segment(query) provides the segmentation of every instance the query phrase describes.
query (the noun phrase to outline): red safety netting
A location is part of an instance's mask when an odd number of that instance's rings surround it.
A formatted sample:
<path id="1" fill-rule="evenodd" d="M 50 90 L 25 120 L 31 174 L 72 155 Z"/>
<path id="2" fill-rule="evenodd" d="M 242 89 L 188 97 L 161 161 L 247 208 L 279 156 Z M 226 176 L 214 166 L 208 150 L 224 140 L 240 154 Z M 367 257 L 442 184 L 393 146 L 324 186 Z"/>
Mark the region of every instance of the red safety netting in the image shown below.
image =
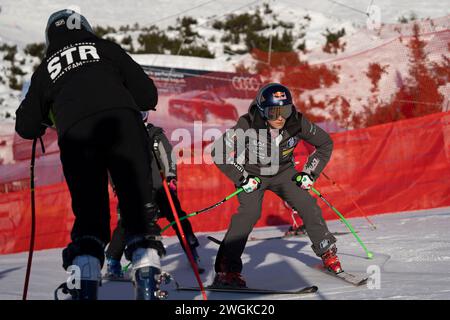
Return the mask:
<path id="1" fill-rule="evenodd" d="M 334 149 L 332 158 L 324 172 L 340 186 L 334 185 L 322 176 L 314 186 L 346 217 L 357 217 L 363 215 L 351 201 L 355 201 L 362 209 L 368 215 L 450 206 L 450 180 L 446 174 L 450 169 L 450 113 L 446 112 L 409 120 L 402 121 L 364 129 L 332 134 Z M 228 180 L 215 166 L 193 165 L 180 167 L 182 191 L 180 197 L 186 211 L 190 212 L 209 205 L 234 191 Z M 234 199 L 214 211 L 192 219 L 195 230 L 220 230 L 226 228 L 232 214 L 236 212 L 237 200 Z M 262 217 L 256 226 L 264 226 L 291 223 L 290 212 L 276 195 L 268 191 L 264 200 Z M 296 151 L 297 168 L 301 171 L 311 146 L 300 145 Z M 325 219 L 336 219 L 337 215 L 319 200 Z M 205 182 L 198 185 L 198 181 Z"/>
<path id="2" fill-rule="evenodd" d="M 322 176 L 314 186 L 346 217 L 354 217 L 362 215 L 351 202 L 352 198 L 368 215 L 440 207 L 450 205 L 450 181 L 447 176 L 450 171 L 450 113 L 446 112 L 369 128 L 339 133 L 332 135 L 335 145 L 332 159 L 326 169 L 326 174 L 338 183 L 346 192 L 341 191 Z M 64 182 L 54 185 L 36 188 L 36 205 L 37 223 L 36 248 L 41 249 L 65 246 L 69 241 L 69 234 L 73 221 L 70 196 Z M 188 213 L 210 205 L 234 191 L 232 183 L 213 165 L 203 164 L 179 164 L 179 194 L 182 205 Z M 0 194 L 0 253 L 20 252 L 28 249 L 31 217 L 30 193 L 27 189 L 23 191 Z M 236 212 L 237 200 L 233 199 L 220 207 L 191 219 L 195 231 L 213 231 L 226 229 L 232 214 Z M 290 213 L 281 200 L 268 191 L 264 200 L 263 213 L 257 226 L 287 224 L 291 222 Z M 310 148 L 302 144 L 296 150 L 300 168 L 303 164 Z M 319 200 L 325 219 L 334 219 L 336 215 Z M 117 200 L 111 196 L 112 226 L 116 223 L 115 207 Z M 166 235 L 172 235 L 173 231 L 169 230 Z M 167 221 L 161 221 L 161 225 L 165 225 Z"/>
<path id="3" fill-rule="evenodd" d="M 74 219 L 71 208 L 71 198 L 65 183 L 60 183 L 54 185 L 36 188 L 35 194 L 36 214 L 36 237 L 35 250 L 66 246 L 70 241 L 70 233 Z M 0 194 L 0 253 L 10 253 L 28 250 L 30 238 L 31 222 L 31 195 L 29 190 L 23 191 Z M 117 222 L 117 214 L 115 214 L 115 205 L 118 201 L 111 196 L 111 226 L 114 227 Z"/>

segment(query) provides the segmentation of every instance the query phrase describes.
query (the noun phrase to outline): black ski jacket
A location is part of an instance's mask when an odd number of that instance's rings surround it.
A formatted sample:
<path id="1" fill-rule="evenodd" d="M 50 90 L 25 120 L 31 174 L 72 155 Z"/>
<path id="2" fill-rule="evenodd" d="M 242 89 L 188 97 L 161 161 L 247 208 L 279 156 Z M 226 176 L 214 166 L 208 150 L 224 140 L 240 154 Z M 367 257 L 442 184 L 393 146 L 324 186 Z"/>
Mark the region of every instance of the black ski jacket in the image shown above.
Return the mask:
<path id="1" fill-rule="evenodd" d="M 45 128 L 42 124 L 51 122 L 48 117 L 52 112 L 59 137 L 67 130 L 77 122 L 98 112 L 116 108 L 129 108 L 139 111 L 155 109 L 157 102 L 157 90 L 152 80 L 148 77 L 140 66 L 118 45 L 110 41 L 101 39 L 84 29 L 76 29 L 72 30 L 51 25 L 48 31 L 49 45 L 46 56 L 33 75 L 28 92 L 16 112 L 16 132 L 25 139 L 33 139 L 44 134 Z"/>
<path id="2" fill-rule="evenodd" d="M 151 151 L 152 155 L 152 159 L 150 164 L 151 168 L 152 176 L 152 187 L 155 191 L 163 187 L 161 176 L 159 171 L 159 167 L 157 161 L 161 164 L 165 176 L 168 181 L 173 178 L 177 180 L 177 172 L 176 161 L 171 157 L 173 148 L 162 128 L 157 127 L 150 123 L 146 123 L 145 126 L 148 134 L 149 140 L 149 147 Z M 115 187 L 111 177 L 108 178 L 114 190 Z M 155 154 L 159 158 L 155 160 Z"/>
<path id="3" fill-rule="evenodd" d="M 159 158 L 152 157 L 151 168 L 152 166 L 152 174 L 153 188 L 158 189 L 162 187 L 162 182 L 160 174 L 158 165 L 156 161 L 158 161 L 162 168 L 167 179 L 173 178 L 177 179 L 177 171 L 176 162 L 172 157 L 172 152 L 173 148 L 162 128 L 154 126 L 150 123 L 146 123 L 146 128 L 148 133 L 151 146 L 150 146 L 153 150 L 152 154 L 157 156 Z"/>

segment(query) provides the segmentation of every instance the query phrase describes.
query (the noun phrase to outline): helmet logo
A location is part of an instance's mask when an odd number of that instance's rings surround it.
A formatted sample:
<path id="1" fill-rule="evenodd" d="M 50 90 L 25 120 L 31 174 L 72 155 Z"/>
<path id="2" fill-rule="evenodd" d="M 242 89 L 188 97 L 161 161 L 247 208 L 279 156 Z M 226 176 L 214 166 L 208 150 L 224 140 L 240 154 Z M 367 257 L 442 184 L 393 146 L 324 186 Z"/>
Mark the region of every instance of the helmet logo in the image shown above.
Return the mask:
<path id="1" fill-rule="evenodd" d="M 273 93 L 273 97 L 274 101 L 286 100 L 287 99 L 286 94 L 287 93 L 280 91 L 278 91 Z"/>
<path id="2" fill-rule="evenodd" d="M 63 19 L 59 19 L 61 20 L 56 21 L 55 26 L 58 27 L 64 24 L 65 24 L 65 20 Z"/>

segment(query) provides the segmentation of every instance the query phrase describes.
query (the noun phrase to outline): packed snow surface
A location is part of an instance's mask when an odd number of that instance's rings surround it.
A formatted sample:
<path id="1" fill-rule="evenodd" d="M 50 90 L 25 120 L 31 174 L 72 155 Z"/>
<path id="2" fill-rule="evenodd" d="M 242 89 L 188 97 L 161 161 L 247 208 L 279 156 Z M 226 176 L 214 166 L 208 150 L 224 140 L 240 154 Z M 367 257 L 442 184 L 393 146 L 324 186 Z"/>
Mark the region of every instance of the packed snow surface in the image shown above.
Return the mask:
<path id="1" fill-rule="evenodd" d="M 293 295 L 269 295 L 217 293 L 209 291 L 208 298 L 229 300 L 238 299 L 321 299 L 450 299 L 450 212 L 450 207 L 411 212 L 380 215 L 370 217 L 377 227 L 374 231 L 364 218 L 350 219 L 358 234 L 375 257 L 371 260 L 367 259 L 365 253 L 351 234 L 338 236 L 338 253 L 345 271 L 361 275 L 379 268 L 379 289 L 376 288 L 376 273 L 371 276 L 372 290 L 366 286 L 355 287 L 341 280 L 322 273 L 314 268 L 322 261 L 311 251 L 309 238 L 294 238 L 274 240 L 249 241 L 243 257 L 244 265 L 243 274 L 249 287 L 258 288 L 291 290 L 314 284 L 320 288 L 317 293 L 299 296 Z M 29 299 L 53 299 L 53 290 L 68 277 L 61 266 L 61 249 L 37 251 L 34 257 L 29 290 Z M 27 253 L 0 255 L 0 299 L 21 299 L 27 259 Z M 194 275 L 176 237 L 169 237 L 164 239 L 168 255 L 162 259 L 162 268 L 173 276 L 176 281 L 185 286 L 195 286 L 196 282 Z M 210 284 L 214 276 L 213 265 L 218 246 L 205 238 L 210 235 L 222 240 L 224 232 L 198 233 L 201 246 L 198 251 L 207 270 L 201 277 L 205 284 Z M 133 287 L 131 283 L 119 282 L 104 282 L 100 290 L 100 299 L 133 299 Z M 176 292 L 174 281 L 162 287 L 169 292 L 169 299 L 202 299 L 200 292 Z M 260 238 L 282 235 L 288 226 L 271 227 L 255 229 L 251 235 Z M 336 232 L 348 231 L 340 221 L 330 221 L 328 224 L 331 231 Z"/>

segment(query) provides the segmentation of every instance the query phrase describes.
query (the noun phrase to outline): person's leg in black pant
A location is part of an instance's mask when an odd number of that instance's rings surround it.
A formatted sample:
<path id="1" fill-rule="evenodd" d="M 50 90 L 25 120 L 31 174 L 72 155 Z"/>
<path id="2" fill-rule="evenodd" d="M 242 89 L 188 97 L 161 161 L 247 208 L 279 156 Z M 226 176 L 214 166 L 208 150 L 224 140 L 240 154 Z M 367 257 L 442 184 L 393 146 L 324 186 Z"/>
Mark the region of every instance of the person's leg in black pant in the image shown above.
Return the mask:
<path id="1" fill-rule="evenodd" d="M 122 267 L 120 262 L 124 252 L 126 246 L 125 235 L 125 231 L 121 224 L 120 213 L 117 223 L 117 225 L 113 232 L 110 242 L 106 251 L 107 267 L 106 278 L 114 279 L 123 277 Z M 117 208 L 119 212 L 119 207 L 117 207 Z"/>
<path id="2" fill-rule="evenodd" d="M 121 210 L 121 219 L 127 237 L 134 238 L 140 236 L 159 235 L 159 228 L 155 225 L 156 215 L 156 209 L 153 199 L 151 183 L 151 170 L 148 164 L 151 160 L 148 144 L 148 138 L 139 113 L 130 109 L 115 109 L 97 114 L 77 123 L 64 136 L 60 141 L 61 157 L 66 178 L 72 198 L 72 205 L 76 219 L 72 233 L 72 239 L 87 235 L 96 237 L 105 244 L 110 241 L 109 221 L 108 170 L 114 182 Z"/>
<path id="3" fill-rule="evenodd" d="M 151 173 L 151 155 L 149 147 L 149 139 L 140 113 L 132 110 L 126 110 L 104 125 L 114 128 L 116 135 L 112 141 L 108 161 L 108 167 L 119 201 L 121 216 L 121 224 L 125 231 L 126 244 L 125 257 L 132 262 L 132 278 L 134 279 L 135 297 L 140 300 L 150 300 L 154 299 L 159 286 L 156 280 L 161 271 L 160 257 L 166 252 L 161 242 L 160 229 L 156 223 L 157 219 L 157 206 L 153 199 Z"/>
<path id="4" fill-rule="evenodd" d="M 244 251 L 249 235 L 253 229 L 254 226 L 259 219 L 261 215 L 262 204 L 265 191 L 265 179 L 262 178 L 261 188 L 250 193 L 241 192 L 238 196 L 239 205 L 237 214 L 233 215 L 230 224 L 217 254 L 215 264 L 215 272 L 232 272 L 241 273 L 243 267 L 242 264 L 241 256 Z"/>
<path id="5" fill-rule="evenodd" d="M 122 225 L 126 234 L 127 248 L 126 253 L 127 259 L 132 260 L 137 273 L 141 268 L 152 266 L 159 270 L 160 266 L 159 256 L 164 255 L 164 248 L 160 240 L 160 229 L 156 224 L 157 208 L 153 200 L 151 184 L 151 170 L 148 165 L 151 159 L 148 147 L 148 138 L 139 112 L 127 108 L 104 111 L 78 122 L 59 140 L 64 171 L 72 198 L 72 206 L 76 218 L 72 233 L 72 243 L 62 252 L 65 269 L 79 256 L 92 256 L 98 259 L 98 267 L 89 269 L 98 270 L 96 277 L 100 277 L 99 266 L 103 264 L 105 244 L 110 241 L 108 183 L 107 172 L 109 171 L 114 182 L 122 214 Z"/>
<path id="6" fill-rule="evenodd" d="M 110 239 L 110 223 L 107 168 L 108 144 L 104 144 L 95 137 L 94 132 L 98 117 L 91 117 L 77 123 L 59 138 L 60 155 L 63 169 L 72 200 L 72 208 L 75 218 L 71 234 L 71 242 L 63 251 L 63 266 L 66 270 L 71 266 L 79 267 L 81 278 L 81 287 L 77 290 L 71 290 L 73 299 L 96 299 L 98 284 L 101 278 L 100 271 L 104 261 L 104 248 Z"/>
<path id="7" fill-rule="evenodd" d="M 160 210 L 161 216 L 165 217 L 169 222 L 175 221 L 174 215 L 166 194 L 162 187 L 156 190 L 155 196 L 155 200 Z M 188 218 L 181 221 L 182 228 L 187 240 L 189 245 L 194 248 L 199 246 L 198 240 L 195 235 L 193 231 L 192 226 Z M 182 210 L 180 202 L 175 192 L 170 191 L 172 197 L 175 208 L 177 211 L 179 218 L 184 217 L 188 214 Z M 172 227 L 176 234 L 179 239 L 180 243 L 183 243 L 176 223 Z"/>
<path id="8" fill-rule="evenodd" d="M 63 264 L 65 268 L 72 264 L 73 259 L 79 255 L 88 255 L 96 257 L 102 265 L 104 260 L 103 248 L 110 239 L 109 220 L 110 222 L 109 209 L 108 182 L 107 171 L 107 150 L 92 137 L 92 123 L 91 118 L 78 123 L 59 139 L 60 153 L 64 174 L 72 198 L 72 208 L 75 218 L 71 234 L 72 243 L 63 251 Z"/>
<path id="9" fill-rule="evenodd" d="M 312 248 L 316 255 L 320 257 L 324 253 L 330 249 L 336 241 L 336 239 L 329 230 L 323 217 L 322 212 L 317 203 L 317 201 L 309 192 L 298 187 L 292 178 L 296 173 L 295 168 L 289 168 L 272 179 L 272 182 L 269 188 L 298 212 L 302 219 L 308 235 L 312 243 Z"/>
<path id="10" fill-rule="evenodd" d="M 120 261 L 123 255 L 126 246 L 125 235 L 125 231 L 122 226 L 121 224 L 121 220 L 119 219 L 116 227 L 113 233 L 107 250 L 106 251 L 106 257 L 112 259 L 119 261 Z"/>

